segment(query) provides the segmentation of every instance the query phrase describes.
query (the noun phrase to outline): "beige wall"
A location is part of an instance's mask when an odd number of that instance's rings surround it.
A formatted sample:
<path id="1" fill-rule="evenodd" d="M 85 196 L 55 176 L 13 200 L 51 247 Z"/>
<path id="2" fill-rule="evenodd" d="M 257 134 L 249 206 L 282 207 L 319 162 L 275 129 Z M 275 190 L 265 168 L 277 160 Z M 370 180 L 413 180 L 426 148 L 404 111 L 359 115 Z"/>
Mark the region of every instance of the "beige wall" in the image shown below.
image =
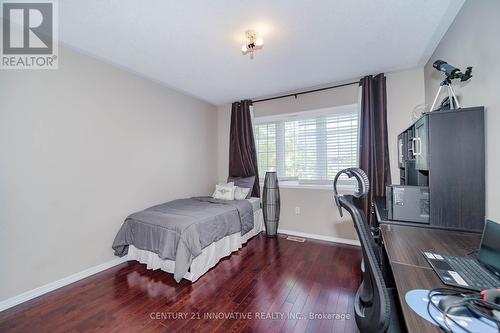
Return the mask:
<path id="1" fill-rule="evenodd" d="M 444 60 L 455 66 L 464 70 L 468 66 L 473 66 L 473 78 L 465 84 L 454 84 L 455 90 L 463 107 L 484 105 L 486 109 L 486 216 L 500 223 L 500 206 L 496 203 L 500 202 L 500 179 L 498 175 L 498 166 L 500 162 L 499 146 L 500 138 L 500 96 L 499 92 L 500 66 L 499 58 L 500 52 L 500 44 L 499 40 L 500 24 L 499 16 L 500 10 L 500 0 L 469 0 L 464 5 L 425 67 L 425 78 L 426 102 L 431 105 L 439 84 L 443 78 L 441 73 L 432 68 L 433 62 L 438 59 Z M 440 98 L 444 98 L 444 93 Z"/>
<path id="2" fill-rule="evenodd" d="M 356 236 L 352 223 L 348 217 L 340 218 L 338 211 L 334 203 L 331 190 L 311 189 L 281 188 L 281 206 L 280 229 L 290 230 L 296 232 L 314 234 L 340 240 L 355 240 Z M 408 126 L 411 122 L 411 112 L 416 105 L 424 102 L 423 68 L 387 74 L 388 120 L 390 143 L 391 168 L 398 181 L 397 158 L 396 135 Z M 317 109 L 325 107 L 358 103 L 359 86 L 353 85 L 336 89 L 298 96 L 297 100 L 293 97 L 255 104 L 254 111 L 256 117 Z M 229 133 L 230 123 L 230 105 L 223 105 L 218 108 L 218 176 L 220 182 L 226 181 L 228 170 Z M 300 207 L 300 215 L 295 214 L 295 207 Z"/>
<path id="3" fill-rule="evenodd" d="M 0 301 L 7 298 L 113 259 L 111 244 L 122 221 L 131 212 L 173 199 L 210 193 L 217 178 L 216 163 L 216 107 L 61 47 L 59 71 L 1 71 L 0 80 Z"/>

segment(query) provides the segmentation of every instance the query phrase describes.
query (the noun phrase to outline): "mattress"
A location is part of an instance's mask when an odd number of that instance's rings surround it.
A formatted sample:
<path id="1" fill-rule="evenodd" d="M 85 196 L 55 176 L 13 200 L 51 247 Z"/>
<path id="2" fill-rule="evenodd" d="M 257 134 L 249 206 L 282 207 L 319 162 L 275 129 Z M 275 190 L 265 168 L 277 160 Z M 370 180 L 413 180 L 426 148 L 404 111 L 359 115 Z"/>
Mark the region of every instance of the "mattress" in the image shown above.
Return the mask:
<path id="1" fill-rule="evenodd" d="M 261 203 L 260 198 L 254 197 L 250 197 L 252 198 L 244 199 L 248 201 L 249 201 L 252 206 L 253 211 L 254 213 L 260 209 L 261 208 L 260 203 Z"/>
<path id="2" fill-rule="evenodd" d="M 244 200 L 222 200 L 209 197 L 194 197 L 174 200 L 139 211 L 128 216 L 115 237 L 112 247 L 115 251 L 115 255 L 122 256 L 127 253 L 129 245 L 133 245 L 139 248 L 157 253 L 163 259 L 175 260 L 175 279 L 179 282 L 188 270 L 192 259 L 200 254 L 202 249 L 214 242 L 228 235 L 238 232 L 244 235 L 254 228 L 254 214 L 251 202 Z"/>
<path id="3" fill-rule="evenodd" d="M 201 254 L 194 258 L 190 266 L 189 272 L 186 273 L 183 278 L 195 282 L 205 273 L 211 268 L 215 266 L 221 259 L 240 249 L 248 240 L 257 235 L 264 230 L 264 224 L 262 210 L 258 209 L 254 214 L 254 228 L 243 236 L 239 232 L 225 237 L 220 240 L 215 242 L 203 249 Z M 134 260 L 146 265 L 148 269 L 153 270 L 160 269 L 169 273 L 174 273 L 175 269 L 175 261 L 160 258 L 156 253 L 145 250 L 142 250 L 130 245 L 128 251 L 127 260 Z"/>

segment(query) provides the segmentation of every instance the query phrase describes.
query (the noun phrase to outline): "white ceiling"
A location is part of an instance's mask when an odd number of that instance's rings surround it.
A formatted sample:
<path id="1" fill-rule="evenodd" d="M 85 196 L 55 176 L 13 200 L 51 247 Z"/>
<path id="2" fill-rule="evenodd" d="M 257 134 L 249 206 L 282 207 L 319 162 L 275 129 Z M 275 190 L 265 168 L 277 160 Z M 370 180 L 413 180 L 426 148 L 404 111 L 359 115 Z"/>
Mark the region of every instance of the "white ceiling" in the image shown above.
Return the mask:
<path id="1" fill-rule="evenodd" d="M 217 0 L 166 1 L 156 0 L 65 0 L 59 1 L 60 25 L 60 39 L 63 44 L 181 91 L 215 104 L 222 104 L 240 99 L 269 95 L 377 73 L 416 67 L 426 62 L 463 4 L 464 0 L 277 0 L 272 1 L 258 0 L 249 1 Z M 256 29 L 265 40 L 264 48 L 256 53 L 254 60 L 242 55 L 240 50 L 246 29 Z"/>

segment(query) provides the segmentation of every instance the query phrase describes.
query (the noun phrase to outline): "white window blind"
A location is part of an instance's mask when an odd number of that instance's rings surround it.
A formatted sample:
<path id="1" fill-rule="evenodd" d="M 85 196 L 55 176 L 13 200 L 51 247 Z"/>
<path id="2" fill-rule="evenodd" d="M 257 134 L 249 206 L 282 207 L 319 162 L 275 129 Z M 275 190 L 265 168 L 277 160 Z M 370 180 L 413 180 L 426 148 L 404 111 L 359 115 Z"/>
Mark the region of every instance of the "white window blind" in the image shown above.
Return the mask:
<path id="1" fill-rule="evenodd" d="M 358 156 L 358 109 L 356 104 L 313 112 L 305 112 L 276 117 L 255 118 L 255 134 L 258 157 L 259 176 L 263 179 L 266 171 L 277 171 L 279 177 L 294 177 L 300 180 L 322 183 L 332 181 L 338 171 L 345 168 L 357 166 Z"/>
<path id="2" fill-rule="evenodd" d="M 276 131 L 277 123 L 264 123 L 262 124 L 257 124 L 255 127 L 255 138 L 256 142 L 257 156 L 259 172 L 259 177 L 262 178 L 266 171 L 276 171 Z"/>

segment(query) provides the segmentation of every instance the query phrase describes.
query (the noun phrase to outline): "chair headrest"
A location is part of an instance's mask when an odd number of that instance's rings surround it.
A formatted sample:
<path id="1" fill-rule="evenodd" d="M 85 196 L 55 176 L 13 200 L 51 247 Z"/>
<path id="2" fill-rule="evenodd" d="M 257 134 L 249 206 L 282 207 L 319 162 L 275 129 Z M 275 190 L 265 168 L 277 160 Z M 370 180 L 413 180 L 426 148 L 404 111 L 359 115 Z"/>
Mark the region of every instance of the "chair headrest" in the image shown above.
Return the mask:
<path id="1" fill-rule="evenodd" d="M 362 169 L 358 168 L 348 168 L 342 170 L 338 172 L 334 179 L 333 188 L 334 186 L 334 191 L 335 201 L 339 209 L 340 216 L 343 216 L 341 207 L 339 199 L 339 196 L 337 188 L 337 183 L 339 178 L 342 174 L 346 174 L 350 178 L 354 177 L 357 182 L 357 187 L 353 195 L 354 197 L 359 198 L 363 197 L 367 195 L 369 191 L 369 180 L 367 175 Z"/>

